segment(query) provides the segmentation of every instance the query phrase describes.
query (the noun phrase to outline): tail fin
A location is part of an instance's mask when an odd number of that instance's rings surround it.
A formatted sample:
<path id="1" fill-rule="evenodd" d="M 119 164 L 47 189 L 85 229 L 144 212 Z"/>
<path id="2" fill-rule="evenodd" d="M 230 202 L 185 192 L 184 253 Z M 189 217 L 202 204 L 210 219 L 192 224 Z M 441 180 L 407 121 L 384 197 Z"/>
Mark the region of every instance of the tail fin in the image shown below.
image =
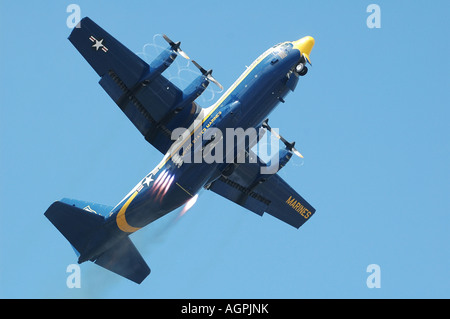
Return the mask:
<path id="1" fill-rule="evenodd" d="M 90 259 L 100 266 L 137 283 L 140 283 L 151 273 L 149 268 L 129 238 L 125 237 L 119 240 L 111 247 L 103 251 L 96 249 L 97 253 L 92 258 L 91 253 L 100 245 L 99 236 L 99 232 L 104 231 L 103 224 L 104 226 L 105 217 L 97 213 L 92 209 L 83 208 L 76 207 L 78 203 L 69 204 L 67 199 L 63 199 L 66 202 L 58 201 L 52 204 L 44 214 L 50 221 L 72 245 L 80 257 L 79 261 Z M 78 202 L 83 205 L 87 202 Z M 104 241 L 108 240 L 105 234 Z M 93 207 L 91 205 L 86 207 Z"/>

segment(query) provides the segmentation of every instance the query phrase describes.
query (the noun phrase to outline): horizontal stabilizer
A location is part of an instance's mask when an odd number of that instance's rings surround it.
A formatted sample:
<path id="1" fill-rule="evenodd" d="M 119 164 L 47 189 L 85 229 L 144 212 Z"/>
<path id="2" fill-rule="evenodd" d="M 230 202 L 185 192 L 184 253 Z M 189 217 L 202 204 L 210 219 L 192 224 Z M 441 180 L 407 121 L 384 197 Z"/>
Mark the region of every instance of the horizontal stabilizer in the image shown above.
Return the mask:
<path id="1" fill-rule="evenodd" d="M 93 213 L 59 201 L 57 201 L 50 206 L 44 214 L 50 221 L 81 255 L 85 250 L 89 241 L 92 237 L 92 235 L 101 225 L 104 221 L 104 217 Z"/>
<path id="2" fill-rule="evenodd" d="M 150 274 L 150 269 L 132 242 L 127 236 L 112 247 L 99 256 L 95 262 L 96 264 L 113 272 L 130 280 L 139 284 Z"/>

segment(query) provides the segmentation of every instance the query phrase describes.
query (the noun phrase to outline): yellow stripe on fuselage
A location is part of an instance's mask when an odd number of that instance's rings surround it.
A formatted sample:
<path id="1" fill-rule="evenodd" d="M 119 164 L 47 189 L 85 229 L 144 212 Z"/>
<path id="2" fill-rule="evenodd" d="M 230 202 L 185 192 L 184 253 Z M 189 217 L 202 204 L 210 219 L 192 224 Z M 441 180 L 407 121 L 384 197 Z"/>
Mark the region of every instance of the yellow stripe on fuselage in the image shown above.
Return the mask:
<path id="1" fill-rule="evenodd" d="M 124 232 L 131 233 L 132 233 L 140 229 L 136 227 L 130 226 L 126 220 L 125 215 L 125 213 L 128 207 L 131 202 L 136 196 L 138 193 L 136 190 L 129 198 L 126 202 L 122 207 L 116 217 L 117 226 Z"/>

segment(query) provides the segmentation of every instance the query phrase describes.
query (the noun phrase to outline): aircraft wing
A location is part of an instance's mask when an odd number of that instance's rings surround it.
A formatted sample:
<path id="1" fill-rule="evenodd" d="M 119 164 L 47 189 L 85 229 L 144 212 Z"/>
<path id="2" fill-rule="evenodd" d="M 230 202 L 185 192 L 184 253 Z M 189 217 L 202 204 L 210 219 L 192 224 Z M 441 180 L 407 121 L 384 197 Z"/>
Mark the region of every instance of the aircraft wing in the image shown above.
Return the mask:
<path id="1" fill-rule="evenodd" d="M 258 163 L 248 163 L 238 164 L 230 176 L 222 176 L 211 184 L 209 189 L 218 194 L 261 216 L 266 212 L 292 226 L 298 228 L 306 222 L 315 213 L 315 209 L 277 174 L 261 175 L 260 170 L 261 166 L 261 162 L 258 158 Z"/>
<path id="2" fill-rule="evenodd" d="M 183 92 L 175 85 L 159 73 L 148 80 L 152 70 L 148 64 L 127 48 L 90 19 L 86 17 L 81 20 L 79 25 L 73 29 L 69 37 L 70 41 L 88 62 L 100 77 L 99 83 L 147 140 L 162 153 L 166 152 L 172 143 L 171 136 L 171 123 L 166 119 L 181 98 Z M 182 126 L 183 123 L 172 123 L 172 128 Z M 198 107 L 194 102 L 191 109 Z"/>

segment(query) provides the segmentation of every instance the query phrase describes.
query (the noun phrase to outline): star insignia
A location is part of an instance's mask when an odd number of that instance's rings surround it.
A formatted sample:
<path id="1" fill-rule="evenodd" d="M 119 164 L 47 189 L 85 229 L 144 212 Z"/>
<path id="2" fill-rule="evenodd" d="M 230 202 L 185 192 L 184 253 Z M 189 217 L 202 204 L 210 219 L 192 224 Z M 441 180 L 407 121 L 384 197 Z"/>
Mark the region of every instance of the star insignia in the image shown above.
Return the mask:
<path id="1" fill-rule="evenodd" d="M 89 37 L 90 41 L 94 43 L 92 46 L 97 52 L 100 49 L 104 52 L 106 53 L 108 50 L 103 43 L 104 39 L 97 40 L 94 36 L 91 36 Z"/>
<path id="2" fill-rule="evenodd" d="M 148 187 L 150 184 L 154 179 L 152 177 L 154 176 L 151 174 L 149 176 L 145 177 L 144 181 L 143 179 L 143 184 L 146 184 Z"/>

